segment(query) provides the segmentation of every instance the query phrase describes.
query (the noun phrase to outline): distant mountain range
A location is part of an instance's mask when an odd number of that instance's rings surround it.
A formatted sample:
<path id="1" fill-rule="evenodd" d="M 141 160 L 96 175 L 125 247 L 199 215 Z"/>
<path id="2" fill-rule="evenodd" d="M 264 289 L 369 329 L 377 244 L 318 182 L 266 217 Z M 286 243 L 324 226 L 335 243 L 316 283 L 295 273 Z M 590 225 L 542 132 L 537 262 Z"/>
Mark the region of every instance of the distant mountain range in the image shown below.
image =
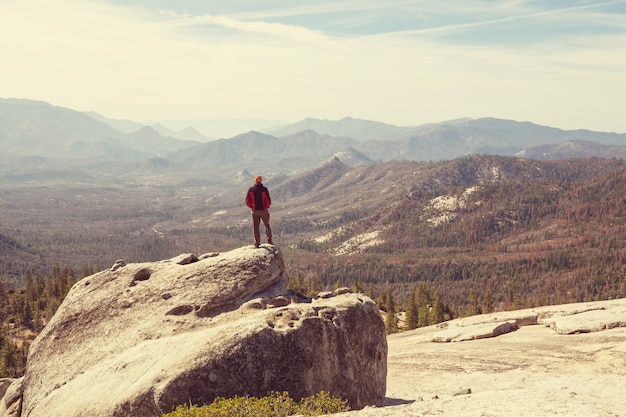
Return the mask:
<path id="1" fill-rule="evenodd" d="M 266 133 L 276 136 L 281 136 L 292 135 L 302 131 L 312 130 L 321 134 L 325 134 L 338 137 L 348 137 L 360 140 L 372 140 L 390 138 L 399 136 L 411 129 L 407 127 L 401 127 L 373 121 L 356 119 L 348 117 L 336 121 L 315 119 L 313 118 L 306 118 L 299 122 L 262 130 Z"/>
<path id="2" fill-rule="evenodd" d="M 18 99 L 0 99 L 0 159 L 3 163 L 0 172 L 25 171 L 28 167 L 43 170 L 62 167 L 87 169 L 95 165 L 114 164 L 119 172 L 136 169 L 169 170 L 198 170 L 219 169 L 229 177 L 244 169 L 269 171 L 274 175 L 291 174 L 318 167 L 334 157 L 351 166 L 396 160 L 425 161 L 449 160 L 472 154 L 516 155 L 524 158 L 555 159 L 590 157 L 626 157 L 626 134 L 574 130 L 570 131 L 523 122 L 491 118 L 463 119 L 417 126 L 395 126 L 372 121 L 349 118 L 333 121 L 307 118 L 297 123 L 275 127 L 263 133 L 254 131 L 244 132 L 231 138 L 209 141 L 193 127 L 174 132 L 158 124 L 147 126 L 128 120 L 112 120 L 96 113 L 84 113 L 38 101 Z"/>
<path id="3" fill-rule="evenodd" d="M 39 156 L 49 158 L 60 158 L 68 160 L 127 161 L 141 160 L 156 156 L 164 156 L 183 148 L 199 145 L 197 141 L 182 140 L 171 137 L 164 137 L 152 128 L 139 125 L 135 132 L 127 134 L 91 117 L 88 114 L 35 101 L 12 99 L 1 99 L 0 104 L 0 151 L 25 156 Z"/>
<path id="4" fill-rule="evenodd" d="M 201 142 L 205 142 L 212 139 L 203 135 L 194 127 L 189 126 L 178 131 L 173 131 L 159 123 L 157 123 L 149 126 L 154 130 L 158 132 L 161 136 L 168 137 L 172 137 L 177 139 Z M 128 134 L 133 133 L 145 128 L 147 125 L 137 122 L 129 120 L 122 120 L 110 119 L 95 112 L 86 112 L 87 115 L 96 120 L 108 125 L 121 132 Z"/>

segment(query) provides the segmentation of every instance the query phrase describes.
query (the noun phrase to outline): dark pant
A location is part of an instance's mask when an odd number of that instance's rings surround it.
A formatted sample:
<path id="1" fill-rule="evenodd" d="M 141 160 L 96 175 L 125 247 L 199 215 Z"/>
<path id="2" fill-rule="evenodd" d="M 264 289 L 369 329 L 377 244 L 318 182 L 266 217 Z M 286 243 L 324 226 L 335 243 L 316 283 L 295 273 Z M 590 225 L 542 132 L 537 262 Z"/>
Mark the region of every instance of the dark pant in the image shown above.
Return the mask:
<path id="1" fill-rule="evenodd" d="M 254 240 L 256 246 L 260 245 L 260 221 L 262 220 L 265 227 L 265 230 L 268 243 L 272 242 L 272 234 L 269 222 L 270 218 L 269 210 L 253 210 L 252 213 Z"/>

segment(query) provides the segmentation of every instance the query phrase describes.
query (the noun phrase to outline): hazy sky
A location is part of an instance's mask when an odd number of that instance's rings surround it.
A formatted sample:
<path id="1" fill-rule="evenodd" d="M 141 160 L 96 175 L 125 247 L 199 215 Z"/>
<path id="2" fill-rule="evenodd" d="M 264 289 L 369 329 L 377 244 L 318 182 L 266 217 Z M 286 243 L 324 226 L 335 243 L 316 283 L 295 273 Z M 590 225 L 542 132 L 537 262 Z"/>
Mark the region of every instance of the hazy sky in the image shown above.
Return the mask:
<path id="1" fill-rule="evenodd" d="M 82 111 L 95 111 L 111 118 L 136 120 L 199 119 L 268 119 L 294 122 L 306 117 L 337 119 L 348 116 L 400 125 L 415 125 L 464 117 L 497 117 L 538 123 L 567 129 L 582 128 L 626 133 L 626 1 L 431 0 L 331 0 L 227 0 L 0 0 L 0 96 L 34 99 Z"/>

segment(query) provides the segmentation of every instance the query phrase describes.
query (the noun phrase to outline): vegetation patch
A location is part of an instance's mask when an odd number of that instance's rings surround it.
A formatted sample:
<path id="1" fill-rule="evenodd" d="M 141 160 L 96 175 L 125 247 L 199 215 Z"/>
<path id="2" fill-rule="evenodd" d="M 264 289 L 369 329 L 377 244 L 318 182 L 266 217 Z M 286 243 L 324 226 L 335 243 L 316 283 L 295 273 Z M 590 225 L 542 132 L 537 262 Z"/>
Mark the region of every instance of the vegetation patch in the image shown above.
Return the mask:
<path id="1" fill-rule="evenodd" d="M 190 407 L 185 405 L 178 406 L 173 412 L 163 415 L 163 417 L 279 417 L 296 415 L 313 416 L 337 413 L 350 410 L 346 400 L 331 396 L 328 392 L 323 391 L 313 396 L 304 398 L 297 402 L 289 396 L 288 392 L 272 392 L 262 398 L 238 396 L 231 398 L 218 397 L 210 405 L 202 406 L 194 405 Z"/>

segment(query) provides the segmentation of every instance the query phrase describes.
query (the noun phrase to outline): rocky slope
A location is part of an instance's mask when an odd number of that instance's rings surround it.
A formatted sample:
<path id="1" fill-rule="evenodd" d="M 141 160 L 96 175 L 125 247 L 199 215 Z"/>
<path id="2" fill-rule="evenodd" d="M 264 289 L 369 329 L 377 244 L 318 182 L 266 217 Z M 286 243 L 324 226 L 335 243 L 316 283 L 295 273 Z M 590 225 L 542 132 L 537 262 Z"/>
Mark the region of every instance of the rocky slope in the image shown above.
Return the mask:
<path id="1" fill-rule="evenodd" d="M 392 417 L 441 415 L 471 417 L 528 416 L 609 417 L 626 416 L 623 389 L 626 378 L 626 299 L 541 307 L 532 309 L 470 317 L 389 336 L 388 378 L 385 406 L 335 415 L 349 417 L 383 416 Z"/>

